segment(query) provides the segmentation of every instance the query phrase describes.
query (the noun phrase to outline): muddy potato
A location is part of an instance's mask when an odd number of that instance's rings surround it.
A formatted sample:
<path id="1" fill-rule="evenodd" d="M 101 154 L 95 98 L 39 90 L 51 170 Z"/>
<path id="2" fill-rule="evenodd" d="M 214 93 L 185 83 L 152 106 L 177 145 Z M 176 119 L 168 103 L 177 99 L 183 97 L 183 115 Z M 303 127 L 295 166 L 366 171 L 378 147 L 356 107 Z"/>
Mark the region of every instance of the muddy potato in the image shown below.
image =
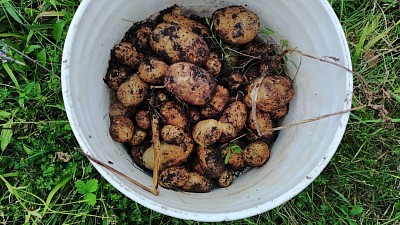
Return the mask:
<path id="1" fill-rule="evenodd" d="M 199 161 L 197 154 L 191 154 L 189 158 L 188 159 L 188 166 L 191 171 L 194 171 L 199 173 L 203 175 L 205 175 L 205 173 Z"/>
<path id="2" fill-rule="evenodd" d="M 142 144 L 140 145 L 135 145 L 131 147 L 130 155 L 132 159 L 138 166 L 143 167 L 144 167 L 143 160 L 143 155 L 146 150 L 150 145 L 151 144 Z"/>
<path id="3" fill-rule="evenodd" d="M 219 150 L 214 147 L 210 146 L 205 147 L 199 146 L 196 150 L 199 161 L 200 164 L 206 176 L 213 179 L 217 179 L 222 175 L 225 170 L 225 165 L 220 153 Z"/>
<path id="4" fill-rule="evenodd" d="M 150 128 L 151 123 L 150 116 L 150 111 L 140 110 L 136 113 L 135 118 L 136 124 L 137 124 L 139 128 L 146 130 Z"/>
<path id="5" fill-rule="evenodd" d="M 274 111 L 270 112 L 270 116 L 271 115 L 273 119 L 280 119 L 284 117 L 286 114 L 287 116 L 288 110 L 288 106 L 284 106 L 284 107 L 278 109 Z"/>
<path id="6" fill-rule="evenodd" d="M 219 75 L 221 71 L 222 65 L 221 61 L 218 59 L 218 55 L 215 53 L 210 53 L 210 57 L 208 59 L 206 63 L 206 68 L 209 72 L 215 76 L 217 76 Z"/>
<path id="7" fill-rule="evenodd" d="M 228 103 L 230 97 L 229 94 L 228 90 L 222 86 L 218 85 L 216 89 L 216 92 L 208 104 L 207 104 L 201 109 L 201 113 L 204 117 L 209 118 L 213 117 L 221 113 L 224 109 Z"/>
<path id="8" fill-rule="evenodd" d="M 196 172 L 190 172 L 187 168 L 180 166 L 174 166 L 167 169 L 161 172 L 159 178 L 159 182 L 160 186 L 168 189 L 188 191 L 189 192 L 195 192 L 202 193 L 210 191 L 212 187 L 211 181 L 206 177 Z"/>
<path id="9" fill-rule="evenodd" d="M 200 111 L 198 109 L 194 108 L 190 108 L 189 111 L 189 119 L 190 123 L 196 123 L 200 120 L 201 114 L 200 116 Z"/>
<path id="10" fill-rule="evenodd" d="M 189 62 L 195 64 L 201 65 L 205 63 L 209 57 L 210 53 L 208 46 L 204 39 L 200 36 L 194 33 L 188 29 L 184 27 L 177 24 L 165 23 L 161 23 L 155 27 L 150 38 L 150 44 L 153 51 L 164 60 L 170 63 L 183 62 Z"/>
<path id="11" fill-rule="evenodd" d="M 238 133 L 236 128 L 230 123 L 222 123 L 221 121 L 220 125 L 220 129 L 222 130 L 221 138 L 220 136 L 219 142 L 224 143 L 228 141 L 232 140 L 237 137 Z"/>
<path id="12" fill-rule="evenodd" d="M 244 79 L 241 73 L 239 72 L 233 72 L 228 79 L 228 88 L 232 90 L 237 90 L 241 85 L 244 81 Z"/>
<path id="13" fill-rule="evenodd" d="M 229 187 L 233 182 L 233 180 L 234 176 L 232 171 L 226 169 L 223 173 L 218 179 L 218 181 L 217 181 L 219 186 L 223 188 Z"/>
<path id="14" fill-rule="evenodd" d="M 144 61 L 140 62 L 138 70 L 138 76 L 143 80 L 146 82 L 154 84 L 159 84 L 163 83 L 165 74 L 168 68 L 168 65 L 164 62 L 160 60 L 156 59 L 151 59 Z"/>
<path id="15" fill-rule="evenodd" d="M 148 93 L 149 87 L 149 85 L 138 77 L 135 73 L 129 80 L 121 84 L 119 88 L 118 87 L 117 96 L 118 100 L 126 107 L 133 107 L 138 105 L 146 99 Z"/>
<path id="16" fill-rule="evenodd" d="M 121 42 L 113 49 L 113 53 L 112 53 L 118 61 L 119 61 L 123 64 L 130 67 L 136 67 L 138 64 L 143 58 L 143 54 L 137 51 L 137 49 L 131 43 L 127 42 Z"/>
<path id="17" fill-rule="evenodd" d="M 182 129 L 178 127 L 171 125 L 167 125 L 162 128 L 161 133 L 161 138 L 166 142 L 170 144 L 175 144 L 181 146 L 184 150 L 184 154 L 185 154 L 187 158 L 193 150 L 194 148 L 194 142 L 188 133 L 187 133 Z"/>
<path id="18" fill-rule="evenodd" d="M 133 114 L 133 110 L 130 108 L 124 107 L 121 103 L 117 102 L 118 103 L 115 103 L 110 107 L 109 116 L 111 118 L 118 116 L 124 116 L 129 117 Z"/>
<path id="19" fill-rule="evenodd" d="M 256 38 L 251 42 L 245 45 L 244 48 L 244 53 L 256 57 L 265 57 L 266 55 L 271 56 L 273 56 L 277 54 L 276 52 L 276 48 L 274 44 L 271 44 L 267 43 L 263 40 Z"/>
<path id="20" fill-rule="evenodd" d="M 173 101 L 166 101 L 161 107 L 160 112 L 165 122 L 165 124 L 169 125 L 173 125 L 183 129 L 185 129 L 187 125 L 187 116 L 185 111 L 183 107 L 177 103 Z"/>
<path id="21" fill-rule="evenodd" d="M 229 105 L 228 106 L 224 111 L 219 121 L 225 123 L 231 123 L 236 129 L 237 133 L 238 133 L 242 130 L 245 125 L 248 115 L 247 109 L 245 104 L 243 102 L 239 101 L 235 101 Z"/>
<path id="22" fill-rule="evenodd" d="M 292 99 L 295 93 L 292 80 L 285 76 L 281 76 L 275 75 L 273 76 L 267 76 L 262 80 L 261 84 L 258 89 L 257 94 L 256 104 L 257 108 L 265 112 L 271 112 L 283 107 L 287 105 Z M 252 107 L 252 94 L 253 90 L 262 78 L 258 78 L 253 81 L 248 88 L 248 92 L 245 98 L 246 105 L 249 107 Z"/>
<path id="23" fill-rule="evenodd" d="M 231 153 L 228 159 L 227 166 L 236 171 L 240 171 L 246 168 L 247 166 L 246 162 L 244 159 L 243 151 L 241 152 L 240 153 L 231 151 Z M 224 160 L 230 149 L 229 148 L 229 145 L 227 145 L 221 152 L 221 156 Z"/>
<path id="24" fill-rule="evenodd" d="M 272 75 L 280 74 L 284 72 L 284 62 L 282 57 L 280 56 L 273 56 L 269 57 L 265 57 L 260 64 L 260 65 L 259 69 L 261 74 Z"/>
<path id="25" fill-rule="evenodd" d="M 116 116 L 111 119 L 111 123 L 110 125 L 109 132 L 113 140 L 117 142 L 123 143 L 127 142 L 132 138 L 134 131 L 134 126 L 132 122 L 128 117 L 122 116 Z"/>
<path id="26" fill-rule="evenodd" d="M 240 45 L 248 43 L 252 41 L 256 36 L 258 32 L 259 28 L 259 20 L 257 15 L 253 12 L 241 6 L 230 6 L 228 7 L 219 9 L 215 11 L 212 15 L 212 21 L 219 37 L 224 41 L 231 44 L 236 44 Z"/>
<path id="27" fill-rule="evenodd" d="M 109 69 L 106 74 L 104 80 L 108 87 L 115 91 L 117 91 L 119 87 L 128 77 L 128 72 L 123 68 L 112 68 L 114 69 Z"/>
<path id="28" fill-rule="evenodd" d="M 186 183 L 182 186 L 182 190 L 184 191 L 191 192 L 199 193 L 203 193 L 211 191 L 212 187 L 212 182 L 205 176 L 199 173 L 195 172 L 190 172 L 189 174 L 189 178 Z"/>
<path id="29" fill-rule="evenodd" d="M 213 144 L 217 142 L 220 138 L 222 134 L 222 130 L 220 126 L 220 123 L 214 119 L 206 119 L 208 120 L 203 120 L 197 123 L 194 127 L 192 131 L 192 135 L 195 142 L 201 146 L 208 146 Z"/>
<path id="30" fill-rule="evenodd" d="M 163 142 L 161 142 L 160 155 L 160 169 L 161 171 L 169 167 L 181 164 L 182 162 L 186 160 L 187 156 L 187 154 L 185 154 L 185 151 L 181 146 L 177 145 L 170 144 Z M 153 146 L 151 146 L 144 152 L 143 157 L 143 163 L 146 168 L 152 170 L 154 169 L 154 150 Z"/>
<path id="31" fill-rule="evenodd" d="M 137 40 L 137 45 L 141 47 L 141 49 L 147 47 L 148 45 L 148 37 L 151 35 L 152 29 L 150 26 L 143 25 L 137 30 L 135 35 Z"/>
<path id="32" fill-rule="evenodd" d="M 129 144 L 134 145 L 138 145 L 143 143 L 146 138 L 147 134 L 147 132 L 141 129 L 135 128 L 137 129 L 134 129 L 133 135 L 131 139 L 128 142 Z"/>
<path id="33" fill-rule="evenodd" d="M 243 151 L 244 159 L 249 166 L 256 167 L 260 167 L 265 164 L 268 160 L 270 155 L 270 151 L 267 143 L 261 141 L 257 141 L 248 145 Z"/>
<path id="34" fill-rule="evenodd" d="M 189 104 L 193 105 L 197 105 L 201 106 L 209 102 L 214 95 L 217 87 L 216 81 L 209 72 L 193 64 L 184 62 L 181 62 L 170 65 L 165 76 L 164 84 L 167 91 L 171 93 L 179 99 Z"/>
<path id="35" fill-rule="evenodd" d="M 257 121 L 261 135 L 263 138 L 267 138 L 268 139 L 272 137 L 274 132 L 270 130 L 273 128 L 273 121 L 269 113 L 266 113 L 259 110 L 256 110 L 256 115 Z M 258 135 L 258 134 L 254 118 L 252 115 L 250 115 L 248 121 L 248 125 L 250 129 L 251 129 L 253 133 Z"/>

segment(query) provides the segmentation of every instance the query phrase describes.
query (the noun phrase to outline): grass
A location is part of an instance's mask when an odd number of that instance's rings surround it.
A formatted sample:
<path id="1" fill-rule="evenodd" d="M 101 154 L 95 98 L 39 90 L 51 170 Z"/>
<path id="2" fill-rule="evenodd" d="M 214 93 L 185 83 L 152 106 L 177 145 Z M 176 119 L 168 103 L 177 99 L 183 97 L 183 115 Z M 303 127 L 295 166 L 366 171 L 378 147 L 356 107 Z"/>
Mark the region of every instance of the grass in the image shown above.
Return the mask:
<path id="1" fill-rule="evenodd" d="M 0 0 L 0 49 L 6 45 L 11 46 L 36 61 L 30 60 L 9 47 L 5 48 L 9 57 L 18 61 L 3 62 L 0 68 L 0 123 L 1 127 L 0 174 L 0 224 L 190 224 L 200 224 L 196 222 L 176 219 L 156 213 L 139 205 L 122 195 L 102 178 L 76 149 L 78 145 L 69 126 L 63 104 L 59 79 L 62 48 L 66 32 L 80 1 L 66 0 L 62 1 L 52 0 Z M 344 138 L 337 152 L 323 173 L 306 189 L 287 203 L 268 212 L 247 219 L 235 221 L 228 224 L 400 224 L 400 37 L 400 6 L 398 0 L 330 0 L 344 28 L 351 50 L 354 70 L 363 74 L 367 88 L 355 77 L 353 107 L 369 103 L 368 108 L 352 113 Z M 65 153 L 70 160 L 66 162 L 55 155 Z M 369 88 L 370 94 L 364 93 Z"/>

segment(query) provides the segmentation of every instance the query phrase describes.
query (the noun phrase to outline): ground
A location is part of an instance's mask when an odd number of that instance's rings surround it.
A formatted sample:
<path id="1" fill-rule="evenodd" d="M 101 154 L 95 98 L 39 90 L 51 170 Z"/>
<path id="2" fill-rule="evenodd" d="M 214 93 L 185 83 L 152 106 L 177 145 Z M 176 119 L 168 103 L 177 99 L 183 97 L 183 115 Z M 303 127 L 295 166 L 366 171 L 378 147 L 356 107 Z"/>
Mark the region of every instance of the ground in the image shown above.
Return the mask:
<path id="1" fill-rule="evenodd" d="M 0 123 L 1 127 L 0 174 L 0 224 L 120 224 L 201 224 L 196 222 L 176 219 L 154 212 L 130 200 L 115 189 L 97 173 L 86 158 L 76 150 L 79 146 L 75 140 L 67 120 L 61 93 L 60 68 L 63 44 L 70 22 L 80 2 L 71 0 L 60 1 L 54 0 L 0 0 L 0 50 L 3 61 L 0 70 Z M 362 76 L 354 76 L 354 90 L 353 107 L 368 104 L 368 107 L 351 113 L 346 132 L 336 154 L 323 172 L 311 185 L 290 201 L 268 212 L 246 219 L 235 221 L 228 224 L 400 224 L 400 52 L 400 6 L 398 0 L 329 0 L 341 22 L 350 46 L 354 70 Z"/>

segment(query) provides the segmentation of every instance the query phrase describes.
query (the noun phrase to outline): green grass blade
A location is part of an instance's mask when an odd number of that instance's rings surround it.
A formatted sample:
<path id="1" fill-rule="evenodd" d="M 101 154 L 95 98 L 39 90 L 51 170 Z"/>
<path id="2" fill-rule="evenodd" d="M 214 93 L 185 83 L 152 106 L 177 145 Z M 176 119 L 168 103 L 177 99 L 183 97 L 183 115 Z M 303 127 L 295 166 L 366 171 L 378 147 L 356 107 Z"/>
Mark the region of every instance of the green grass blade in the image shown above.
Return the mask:
<path id="1" fill-rule="evenodd" d="M 3 5 L 5 9 L 12 18 L 19 23 L 23 25 L 23 23 L 20 17 L 17 12 L 12 5 L 8 2 L 4 2 Z"/>
<path id="2" fill-rule="evenodd" d="M 1 145 L 1 150 L 4 151 L 10 142 L 13 134 L 12 128 L 13 122 L 13 120 L 12 119 L 7 122 L 7 123 L 3 125 L 0 137 Z"/>
<path id="3" fill-rule="evenodd" d="M 16 88 L 19 89 L 20 89 L 20 87 L 18 81 L 15 76 L 11 69 L 7 63 L 3 63 L 2 65 L 3 67 L 6 71 L 9 76 L 13 82 Z"/>
<path id="4" fill-rule="evenodd" d="M 66 185 L 72 178 L 72 176 L 68 176 L 62 180 L 56 185 L 54 187 L 50 192 L 47 198 L 46 197 L 45 208 L 44 207 L 42 215 L 43 217 L 50 208 L 50 204 L 54 196 L 57 192 L 60 189 Z"/>

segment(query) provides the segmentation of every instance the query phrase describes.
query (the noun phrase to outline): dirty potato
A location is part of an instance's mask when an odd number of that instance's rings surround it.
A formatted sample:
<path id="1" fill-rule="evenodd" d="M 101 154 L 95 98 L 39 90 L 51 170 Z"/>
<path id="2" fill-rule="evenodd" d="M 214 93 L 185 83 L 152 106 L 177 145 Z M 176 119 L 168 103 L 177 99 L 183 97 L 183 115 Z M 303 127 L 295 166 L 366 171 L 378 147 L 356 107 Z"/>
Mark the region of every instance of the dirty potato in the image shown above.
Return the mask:
<path id="1" fill-rule="evenodd" d="M 170 96 L 166 93 L 162 91 L 158 91 L 156 94 L 156 99 L 158 103 L 162 103 L 167 102 L 170 98 Z"/>
<path id="2" fill-rule="evenodd" d="M 187 158 L 193 150 L 194 148 L 194 142 L 188 133 L 187 133 L 182 129 L 178 127 L 171 125 L 167 125 L 162 128 L 161 133 L 161 138 L 166 142 L 170 144 L 175 144 L 181 146 L 184 150 L 184 154 L 185 154 Z"/>
<path id="3" fill-rule="evenodd" d="M 161 142 L 160 155 L 160 171 L 161 171 L 169 167 L 181 164 L 182 162 L 186 160 L 187 156 L 187 154 L 185 154 L 185 151 L 181 146 L 177 145 L 170 144 L 163 142 Z M 146 168 L 152 170 L 154 169 L 154 150 L 153 146 L 151 146 L 144 152 L 143 157 L 143 163 Z"/>
<path id="4" fill-rule="evenodd" d="M 132 159 L 138 166 L 143 167 L 144 167 L 143 161 L 143 157 L 144 153 L 146 150 L 150 145 L 150 144 L 144 144 L 140 145 L 133 145 L 131 148 L 130 155 Z"/>
<path id="5" fill-rule="evenodd" d="M 117 102 L 118 103 L 115 103 L 110 107 L 109 116 L 111 118 L 118 116 L 124 116 L 129 117 L 133 114 L 133 110 L 130 108 L 124 107 L 121 103 Z"/>
<path id="6" fill-rule="evenodd" d="M 117 60 L 121 62 L 123 64 L 130 67 L 136 67 L 141 60 L 142 60 L 144 56 L 139 52 L 137 50 L 131 43 L 127 42 L 120 42 L 113 50 L 113 54 Z"/>
<path id="7" fill-rule="evenodd" d="M 137 124 L 139 128 L 146 130 L 150 128 L 151 123 L 150 116 L 150 112 L 145 110 L 140 110 L 136 113 L 135 118 L 136 124 Z"/>
<path id="8" fill-rule="evenodd" d="M 159 180 L 159 184 L 163 187 L 169 189 L 177 190 L 181 190 L 189 192 L 195 192 L 202 193 L 210 191 L 212 187 L 211 181 L 206 177 L 196 172 L 190 172 L 187 168 L 180 166 L 175 166 L 166 169 L 160 173 Z"/>
<path id="9" fill-rule="evenodd" d="M 273 119 L 280 119 L 284 117 L 286 114 L 287 116 L 288 110 L 288 106 L 284 106 L 284 107 L 278 109 L 271 112 L 270 111 L 270 115 L 271 115 Z"/>
<path id="10" fill-rule="evenodd" d="M 108 87 L 115 91 L 117 91 L 119 87 L 128 77 L 128 73 L 125 68 L 119 67 L 121 68 L 117 68 L 109 69 L 106 74 L 104 80 Z"/>
<path id="11" fill-rule="evenodd" d="M 217 179 L 222 175 L 225 170 L 225 165 L 220 153 L 217 149 L 211 146 L 203 147 L 199 146 L 196 150 L 199 161 L 200 164 L 206 176 L 213 179 Z"/>
<path id="12" fill-rule="evenodd" d="M 243 75 L 239 72 L 235 71 L 229 76 L 228 81 L 228 88 L 231 90 L 237 90 L 241 85 L 244 81 Z"/>
<path id="13" fill-rule="evenodd" d="M 221 152 L 221 156 L 224 160 L 229 151 L 231 151 L 230 155 L 228 159 L 227 165 L 232 169 L 236 171 L 240 171 L 246 168 L 247 166 L 246 162 L 244 159 L 243 151 L 239 152 L 235 152 L 230 150 L 230 145 L 227 145 Z"/>
<path id="14" fill-rule="evenodd" d="M 259 20 L 257 15 L 253 12 L 241 6 L 230 6 L 228 7 L 219 9 L 215 11 L 212 15 L 212 21 L 219 37 L 224 41 L 231 44 L 235 44 L 240 45 L 248 43 L 252 41 L 256 36 L 258 32 L 259 28 Z"/>
<path id="15" fill-rule="evenodd" d="M 198 109 L 194 108 L 190 108 L 189 111 L 189 119 L 190 123 L 197 123 L 200 119 L 200 111 Z"/>
<path id="16" fill-rule="evenodd" d="M 163 83 L 165 74 L 168 68 L 168 65 L 164 62 L 160 60 L 156 59 L 149 59 L 151 60 L 147 60 L 140 62 L 138 70 L 138 76 L 143 80 L 146 82 L 154 84 L 159 84 Z"/>
<path id="17" fill-rule="evenodd" d="M 210 57 L 208 59 L 206 63 L 206 68 L 209 72 L 215 76 L 217 76 L 219 75 L 221 71 L 222 65 L 221 61 L 218 59 L 218 55 L 215 53 L 210 53 Z"/>
<path id="18" fill-rule="evenodd" d="M 284 69 L 284 62 L 282 57 L 280 56 L 272 56 L 268 57 L 264 57 L 264 58 L 260 64 L 259 71 L 260 69 L 260 74 L 264 75 L 274 75 L 283 73 Z"/>
<path id="19" fill-rule="evenodd" d="M 220 136 L 219 142 L 221 142 L 223 143 L 231 140 L 237 137 L 238 133 L 237 129 L 232 125 L 234 124 L 228 123 L 224 123 L 220 122 L 220 128 L 222 131 L 221 138 Z"/>
<path id="20" fill-rule="evenodd" d="M 222 134 L 222 130 L 220 126 L 220 123 L 214 119 L 206 119 L 208 120 L 203 120 L 199 122 L 194 126 L 192 135 L 195 142 L 201 146 L 208 146 L 213 144 L 217 142 L 220 138 Z"/>
<path id="21" fill-rule="evenodd" d="M 230 97 L 229 94 L 228 90 L 222 86 L 218 85 L 216 89 L 216 92 L 208 104 L 207 104 L 202 108 L 201 113 L 204 117 L 209 118 L 213 117 L 221 113 L 224 109 L 228 103 Z"/>
<path id="22" fill-rule="evenodd" d="M 226 169 L 218 179 L 218 181 L 217 181 L 219 186 L 223 188 L 229 187 L 233 182 L 233 178 L 234 178 L 233 172 L 227 169 Z"/>
<path id="23" fill-rule="evenodd" d="M 166 101 L 161 107 L 160 112 L 165 122 L 165 124 L 169 125 L 173 125 L 183 129 L 185 129 L 187 125 L 187 116 L 185 111 L 183 107 L 177 103 L 173 101 Z"/>
<path id="24" fill-rule="evenodd" d="M 147 134 L 147 132 L 141 129 L 136 128 L 133 133 L 133 134 L 132 138 L 128 141 L 129 144 L 134 145 L 138 145 L 143 143 L 146 138 Z"/>
<path id="25" fill-rule="evenodd" d="M 146 48 L 148 45 L 148 37 L 151 35 L 152 29 L 150 26 L 142 25 L 136 32 L 135 36 L 136 36 L 137 41 L 137 45 L 141 47 L 142 48 Z"/>
<path id="26" fill-rule="evenodd" d="M 127 142 L 132 138 L 134 131 L 134 126 L 132 122 L 128 117 L 122 116 L 116 116 L 111 119 L 111 124 L 109 130 L 109 132 L 113 140 L 117 142 L 123 143 Z"/>
<path id="27" fill-rule="evenodd" d="M 202 37 L 194 33 L 188 29 L 184 27 L 177 24 L 165 23 L 161 23 L 155 27 L 150 37 L 150 44 L 153 51 L 164 60 L 170 63 L 183 62 L 187 62 L 199 65 L 201 65 L 205 63 L 209 57 L 210 53 L 209 49 L 206 43 Z"/>
<path id="28" fill-rule="evenodd" d="M 229 105 L 228 106 L 224 111 L 219 121 L 225 123 L 231 123 L 236 129 L 237 133 L 238 133 L 242 130 L 245 125 L 248 115 L 247 109 L 245 104 L 243 102 L 239 101 L 235 101 Z"/>
<path id="29" fill-rule="evenodd" d="M 274 132 L 271 130 L 273 127 L 273 121 L 269 113 L 266 113 L 259 110 L 256 110 L 256 116 L 258 125 L 261 133 L 261 137 L 268 139 L 272 137 Z M 250 114 L 248 121 L 248 125 L 250 129 L 251 129 L 253 133 L 258 135 L 258 133 L 254 119 L 255 118 L 251 115 Z"/>
<path id="30" fill-rule="evenodd" d="M 268 160 L 270 155 L 270 151 L 267 143 L 261 141 L 257 141 L 248 145 L 243 151 L 244 159 L 249 166 L 256 167 L 260 167 L 265 164 Z"/>
<path id="31" fill-rule="evenodd" d="M 146 99 L 148 93 L 149 87 L 149 85 L 145 82 L 139 78 L 137 74 L 134 74 L 129 80 L 121 84 L 117 91 L 117 97 L 120 102 L 126 107 L 133 107 L 138 105 Z"/>
<path id="32" fill-rule="evenodd" d="M 258 89 L 257 94 L 256 104 L 257 108 L 265 112 L 271 112 L 283 107 L 287 105 L 292 99 L 295 93 L 293 83 L 288 77 L 275 75 L 276 76 L 267 76 L 262 80 L 261 84 Z M 249 107 L 252 107 L 252 97 L 253 90 L 262 78 L 257 78 L 248 88 L 248 92 L 245 98 L 246 105 Z"/>
<path id="33" fill-rule="evenodd" d="M 186 183 L 182 186 L 182 190 L 184 191 L 191 192 L 199 193 L 203 193 L 211 191 L 212 187 L 212 182 L 205 176 L 199 173 L 195 172 L 190 172 L 189 174 L 189 178 Z"/>
<path id="34" fill-rule="evenodd" d="M 194 105 L 198 105 L 200 106 L 205 104 L 211 100 L 215 93 L 217 85 L 215 80 L 210 73 L 203 69 L 193 64 L 184 62 L 180 62 L 171 65 L 167 71 L 164 82 L 165 88 L 171 93 L 179 99 L 189 104 Z"/>

